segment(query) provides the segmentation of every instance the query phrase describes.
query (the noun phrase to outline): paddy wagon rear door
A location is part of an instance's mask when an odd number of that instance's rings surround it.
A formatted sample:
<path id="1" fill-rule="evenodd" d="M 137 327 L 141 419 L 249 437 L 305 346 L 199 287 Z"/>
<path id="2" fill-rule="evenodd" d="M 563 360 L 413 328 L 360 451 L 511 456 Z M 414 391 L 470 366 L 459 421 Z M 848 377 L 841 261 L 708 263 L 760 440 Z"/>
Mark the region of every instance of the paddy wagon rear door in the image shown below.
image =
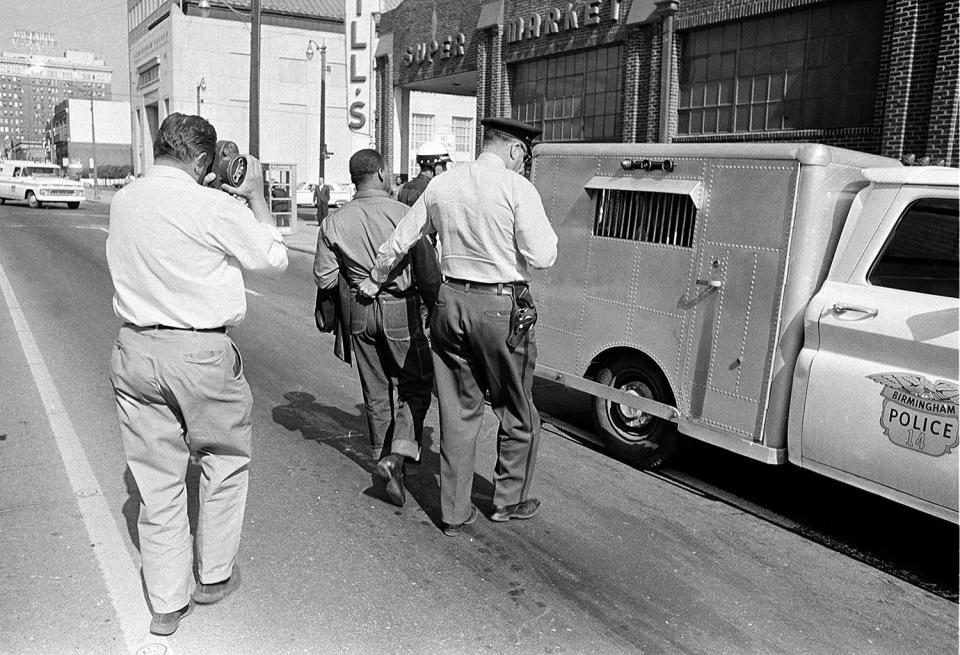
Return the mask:
<path id="1" fill-rule="evenodd" d="M 874 184 L 854 203 L 848 223 L 826 282 L 810 303 L 805 318 L 805 344 L 798 363 L 791 404 L 788 452 L 793 462 L 956 522 L 958 487 L 958 258 L 958 199 L 955 179 L 952 185 L 916 185 Z"/>

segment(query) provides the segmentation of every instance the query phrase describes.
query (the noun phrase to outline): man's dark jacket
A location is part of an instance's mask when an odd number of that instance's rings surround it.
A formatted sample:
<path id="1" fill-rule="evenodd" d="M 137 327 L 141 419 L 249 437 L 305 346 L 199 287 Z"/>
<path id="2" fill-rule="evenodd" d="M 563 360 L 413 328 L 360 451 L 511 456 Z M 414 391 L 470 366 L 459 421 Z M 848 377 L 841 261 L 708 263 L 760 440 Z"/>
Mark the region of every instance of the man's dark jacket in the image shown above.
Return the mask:
<path id="1" fill-rule="evenodd" d="M 433 313 L 442 280 L 439 263 L 434 245 L 429 237 L 424 237 L 418 247 L 414 247 L 410 251 L 411 263 L 413 272 L 421 299 L 428 309 L 429 313 Z M 423 192 L 432 178 L 422 173 L 402 186 L 396 199 L 412 207 Z"/>

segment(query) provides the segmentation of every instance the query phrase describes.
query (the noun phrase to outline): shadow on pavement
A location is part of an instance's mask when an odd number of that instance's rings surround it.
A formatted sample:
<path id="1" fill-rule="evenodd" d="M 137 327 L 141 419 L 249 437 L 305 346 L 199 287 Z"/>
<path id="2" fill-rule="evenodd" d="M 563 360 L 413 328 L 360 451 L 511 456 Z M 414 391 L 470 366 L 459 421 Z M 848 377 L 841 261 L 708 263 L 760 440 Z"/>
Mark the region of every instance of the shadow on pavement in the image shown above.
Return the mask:
<path id="1" fill-rule="evenodd" d="M 355 405 L 356 415 L 339 408 L 319 403 L 313 395 L 303 392 L 288 392 L 283 395 L 289 404 L 274 407 L 272 411 L 273 420 L 288 430 L 301 432 L 304 439 L 328 445 L 347 457 L 371 476 L 371 484 L 363 493 L 390 505 L 381 483 L 373 475 L 376 462 L 370 454 L 363 403 Z M 434 429 L 429 426 L 424 426 L 420 463 L 406 465 L 405 486 L 408 496 L 412 497 L 438 529 L 442 524 L 440 513 L 439 466 L 439 455 L 430 447 L 434 442 Z M 474 473 L 473 500 L 482 510 L 491 506 L 493 495 L 493 486 L 491 482 Z"/>

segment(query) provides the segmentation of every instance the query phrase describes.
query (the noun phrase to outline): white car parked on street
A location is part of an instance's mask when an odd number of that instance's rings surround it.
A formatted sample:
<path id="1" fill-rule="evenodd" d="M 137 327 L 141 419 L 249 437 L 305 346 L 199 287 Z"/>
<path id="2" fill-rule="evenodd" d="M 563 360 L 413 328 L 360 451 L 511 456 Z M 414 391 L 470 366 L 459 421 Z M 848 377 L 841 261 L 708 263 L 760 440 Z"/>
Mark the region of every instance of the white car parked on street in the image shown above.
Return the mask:
<path id="1" fill-rule="evenodd" d="M 315 206 L 314 199 L 314 193 L 316 185 L 309 183 L 300 183 L 297 188 L 296 195 L 296 203 L 298 207 L 311 207 Z"/>

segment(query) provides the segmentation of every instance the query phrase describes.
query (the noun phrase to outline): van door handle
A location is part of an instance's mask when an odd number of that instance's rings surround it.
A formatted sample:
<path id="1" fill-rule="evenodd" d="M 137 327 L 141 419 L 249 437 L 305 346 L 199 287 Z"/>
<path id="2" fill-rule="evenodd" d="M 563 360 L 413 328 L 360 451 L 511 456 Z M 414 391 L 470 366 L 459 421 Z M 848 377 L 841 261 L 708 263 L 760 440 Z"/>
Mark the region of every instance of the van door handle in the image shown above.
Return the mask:
<path id="1" fill-rule="evenodd" d="M 870 317 L 874 317 L 878 315 L 878 309 L 862 306 L 843 303 L 835 303 L 833 306 L 833 311 L 837 313 L 842 313 L 850 311 L 862 313 L 867 315 Z"/>
<path id="2" fill-rule="evenodd" d="M 689 298 L 685 295 L 680 298 L 678 302 L 678 308 L 685 310 L 690 309 L 698 303 L 714 293 L 718 292 L 721 289 L 723 282 L 719 280 L 713 280 L 697 279 L 695 283 L 699 286 L 705 286 L 706 288 L 702 290 L 693 298 Z"/>

